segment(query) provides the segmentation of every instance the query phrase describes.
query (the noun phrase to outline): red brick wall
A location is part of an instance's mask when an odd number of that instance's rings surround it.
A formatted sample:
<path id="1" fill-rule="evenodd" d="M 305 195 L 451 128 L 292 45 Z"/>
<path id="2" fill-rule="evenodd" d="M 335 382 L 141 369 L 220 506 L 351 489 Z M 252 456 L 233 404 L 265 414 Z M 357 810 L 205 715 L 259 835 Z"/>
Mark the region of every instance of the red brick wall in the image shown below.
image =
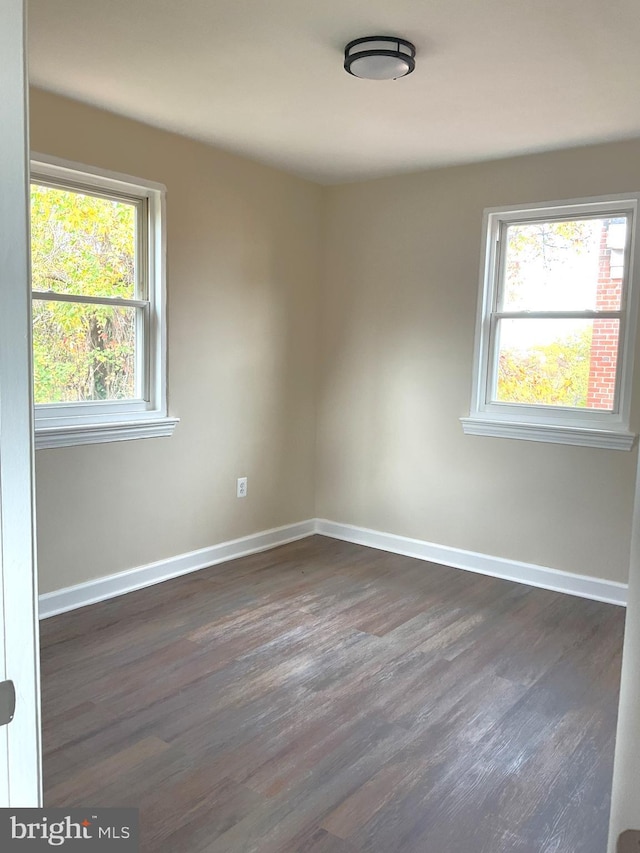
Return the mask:
<path id="1" fill-rule="evenodd" d="M 614 404 L 617 355 L 618 351 L 619 321 L 606 319 L 594 320 L 591 350 L 591 359 L 586 406 L 593 409 L 612 409 Z M 608 224 L 605 220 L 602 227 L 600 241 L 599 273 L 595 308 L 601 310 L 618 310 L 620 305 L 622 278 L 611 278 L 610 250 L 607 243 L 608 233 Z"/>

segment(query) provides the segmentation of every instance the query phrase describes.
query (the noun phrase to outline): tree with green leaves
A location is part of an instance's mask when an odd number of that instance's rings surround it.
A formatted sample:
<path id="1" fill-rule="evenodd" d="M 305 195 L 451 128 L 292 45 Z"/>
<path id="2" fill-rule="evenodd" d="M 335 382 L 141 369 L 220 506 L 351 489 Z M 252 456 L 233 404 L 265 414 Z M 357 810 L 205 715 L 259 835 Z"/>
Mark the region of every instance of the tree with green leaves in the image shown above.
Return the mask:
<path id="1" fill-rule="evenodd" d="M 40 403 L 131 398 L 134 394 L 135 338 L 135 310 L 121 306 L 56 300 L 57 295 L 135 298 L 135 276 L 136 207 L 132 204 L 86 193 L 33 184 L 31 190 L 31 227 L 32 287 L 34 291 L 51 293 L 51 299 L 34 298 L 33 323 L 34 388 L 35 402 Z"/>
<path id="2" fill-rule="evenodd" d="M 532 346 L 525 350 L 514 348 L 500 350 L 498 364 L 497 400 L 506 402 L 582 408 L 586 406 L 589 376 L 592 329 L 590 325 L 582 331 L 563 339 L 559 339 L 545 345 Z"/>

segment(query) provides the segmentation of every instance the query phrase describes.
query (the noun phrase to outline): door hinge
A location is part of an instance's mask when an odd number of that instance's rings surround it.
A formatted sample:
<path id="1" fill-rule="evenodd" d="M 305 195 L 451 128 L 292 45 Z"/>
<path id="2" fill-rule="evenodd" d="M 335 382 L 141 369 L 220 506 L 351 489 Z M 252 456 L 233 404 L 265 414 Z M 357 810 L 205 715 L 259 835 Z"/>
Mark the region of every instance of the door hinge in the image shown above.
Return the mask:
<path id="1" fill-rule="evenodd" d="M 13 719 L 15 711 L 16 699 L 15 688 L 14 683 L 10 680 L 0 682 L 0 726 L 9 724 Z"/>
<path id="2" fill-rule="evenodd" d="M 618 837 L 617 853 L 639 853 L 640 849 L 640 830 L 626 830 Z"/>

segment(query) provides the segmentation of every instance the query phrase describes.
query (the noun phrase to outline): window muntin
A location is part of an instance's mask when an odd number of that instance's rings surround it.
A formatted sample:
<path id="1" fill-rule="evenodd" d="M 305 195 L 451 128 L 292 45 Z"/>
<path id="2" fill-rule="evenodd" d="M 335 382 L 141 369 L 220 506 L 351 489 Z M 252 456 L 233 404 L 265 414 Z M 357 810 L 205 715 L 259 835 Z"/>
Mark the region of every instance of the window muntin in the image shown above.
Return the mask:
<path id="1" fill-rule="evenodd" d="M 36 447 L 98 442 L 171 434 L 178 420 L 167 416 L 166 383 L 165 255 L 164 205 L 165 189 L 162 185 L 38 155 L 32 161 L 32 196 L 36 214 L 32 247 L 32 276 Z M 43 337 L 37 323 L 46 329 Z"/>
<path id="2" fill-rule="evenodd" d="M 514 438 L 519 423 L 528 427 L 523 437 L 550 441 L 530 426 L 574 428 L 628 433 L 636 298 L 632 292 L 637 196 L 633 195 L 509 209 L 485 211 L 485 244 L 478 317 L 471 417 L 462 419 L 465 432 L 481 433 L 472 423 L 482 421 L 482 434 L 508 434 L 504 431 L 492 432 L 490 424 L 509 423 Z M 562 443 L 572 443 L 566 433 Z"/>

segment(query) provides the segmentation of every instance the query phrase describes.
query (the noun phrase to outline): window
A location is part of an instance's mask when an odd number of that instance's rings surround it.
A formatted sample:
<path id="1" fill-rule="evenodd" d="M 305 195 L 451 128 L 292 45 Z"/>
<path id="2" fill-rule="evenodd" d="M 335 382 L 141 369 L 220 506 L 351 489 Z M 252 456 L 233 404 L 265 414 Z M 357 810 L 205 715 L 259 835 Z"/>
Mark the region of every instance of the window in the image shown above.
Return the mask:
<path id="1" fill-rule="evenodd" d="M 628 431 L 636 309 L 632 287 L 638 195 L 631 195 L 485 211 L 483 258 L 470 417 L 461 419 L 465 433 L 630 450 L 635 436 Z"/>
<path id="2" fill-rule="evenodd" d="M 178 419 L 167 417 L 164 255 L 164 186 L 57 160 L 38 158 L 31 163 L 31 233 L 34 385 L 36 447 L 50 447 L 172 434 Z"/>

